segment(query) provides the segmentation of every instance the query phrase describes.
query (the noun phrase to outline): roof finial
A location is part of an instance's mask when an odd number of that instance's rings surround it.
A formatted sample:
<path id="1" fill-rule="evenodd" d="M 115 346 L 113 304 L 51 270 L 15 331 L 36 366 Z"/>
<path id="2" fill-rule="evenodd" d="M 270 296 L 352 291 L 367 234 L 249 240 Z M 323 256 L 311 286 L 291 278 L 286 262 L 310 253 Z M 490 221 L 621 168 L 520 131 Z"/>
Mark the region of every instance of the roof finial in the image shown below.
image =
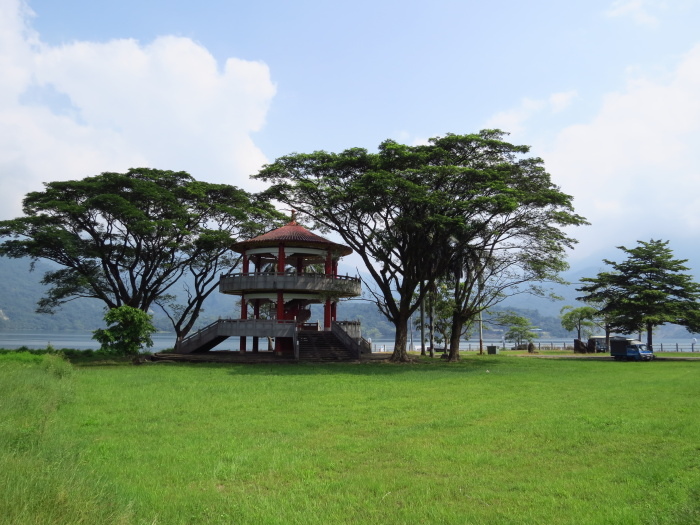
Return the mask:
<path id="1" fill-rule="evenodd" d="M 289 224 L 292 225 L 296 225 L 296 214 L 297 214 L 296 210 L 292 209 L 291 212 L 291 219 Z"/>

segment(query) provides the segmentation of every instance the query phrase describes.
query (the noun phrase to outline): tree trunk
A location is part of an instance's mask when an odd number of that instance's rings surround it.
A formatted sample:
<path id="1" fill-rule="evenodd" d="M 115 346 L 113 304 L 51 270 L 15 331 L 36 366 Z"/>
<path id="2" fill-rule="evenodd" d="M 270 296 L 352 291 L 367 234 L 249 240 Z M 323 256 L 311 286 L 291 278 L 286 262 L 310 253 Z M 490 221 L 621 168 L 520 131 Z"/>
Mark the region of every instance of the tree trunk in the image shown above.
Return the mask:
<path id="1" fill-rule="evenodd" d="M 457 315 L 453 315 L 452 324 L 452 330 L 450 340 L 450 350 L 448 360 L 448 362 L 456 362 L 460 360 L 459 348 L 461 336 L 463 325 L 463 319 Z"/>
<path id="2" fill-rule="evenodd" d="M 395 362 L 408 362 L 411 360 L 406 350 L 407 342 L 407 320 L 403 320 L 400 322 L 396 323 L 396 328 L 394 350 L 392 356 L 390 357 L 390 361 Z"/>
<path id="3" fill-rule="evenodd" d="M 653 343 L 652 339 L 653 335 L 653 326 L 651 323 L 647 323 L 646 330 L 647 328 L 647 347 L 648 349 L 653 351 Z"/>

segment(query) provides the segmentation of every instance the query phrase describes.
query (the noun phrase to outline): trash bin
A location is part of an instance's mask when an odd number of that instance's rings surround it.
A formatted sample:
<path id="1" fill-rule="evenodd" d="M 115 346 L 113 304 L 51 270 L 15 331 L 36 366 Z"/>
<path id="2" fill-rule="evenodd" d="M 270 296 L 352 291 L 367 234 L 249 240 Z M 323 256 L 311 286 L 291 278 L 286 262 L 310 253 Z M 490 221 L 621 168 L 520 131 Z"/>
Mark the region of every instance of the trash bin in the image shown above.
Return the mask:
<path id="1" fill-rule="evenodd" d="M 487 354 L 498 354 L 499 352 L 499 350 L 497 346 L 487 346 Z"/>

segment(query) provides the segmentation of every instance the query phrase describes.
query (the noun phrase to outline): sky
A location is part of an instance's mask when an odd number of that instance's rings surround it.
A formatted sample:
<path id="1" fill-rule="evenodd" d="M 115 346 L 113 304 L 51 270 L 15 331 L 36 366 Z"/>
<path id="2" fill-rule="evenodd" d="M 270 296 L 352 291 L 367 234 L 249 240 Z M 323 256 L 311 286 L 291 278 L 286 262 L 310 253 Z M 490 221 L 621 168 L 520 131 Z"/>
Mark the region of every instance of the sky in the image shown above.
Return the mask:
<path id="1" fill-rule="evenodd" d="M 695 269 L 700 269 L 700 59 L 700 0 L 477 1 L 465 0 L 244 1 L 234 0 L 0 0 L 0 220 L 20 216 L 23 195 L 43 189 L 42 183 L 140 167 L 189 171 L 196 179 L 233 184 L 255 192 L 265 186 L 248 178 L 262 166 L 285 154 L 364 147 L 372 152 L 386 138 L 417 145 L 432 137 L 498 128 L 510 133 L 509 141 L 531 146 L 531 154 L 542 158 L 553 182 L 574 198 L 575 209 L 592 223 L 571 232 L 580 242 L 570 256 L 571 268 L 604 257 L 619 259 L 616 246 L 634 247 L 637 240 L 663 239 Z"/>

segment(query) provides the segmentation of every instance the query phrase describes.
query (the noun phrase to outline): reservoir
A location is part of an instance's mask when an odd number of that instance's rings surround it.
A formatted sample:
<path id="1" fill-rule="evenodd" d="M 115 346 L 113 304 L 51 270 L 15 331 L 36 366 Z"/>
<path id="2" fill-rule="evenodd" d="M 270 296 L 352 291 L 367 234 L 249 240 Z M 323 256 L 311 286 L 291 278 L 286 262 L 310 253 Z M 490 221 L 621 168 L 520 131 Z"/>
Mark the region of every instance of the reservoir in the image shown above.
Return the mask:
<path id="1" fill-rule="evenodd" d="M 43 349 L 50 345 L 55 349 L 61 349 L 65 348 L 83 350 L 89 349 L 98 350 L 100 345 L 92 338 L 92 332 L 64 332 L 18 331 L 16 332 L 0 332 L 0 348 L 9 349 L 16 349 L 24 346 L 31 349 Z M 693 339 L 665 339 L 659 338 L 654 341 L 654 351 L 661 351 L 700 352 L 700 344 L 693 344 Z M 156 352 L 173 348 L 175 341 L 175 333 L 157 333 L 152 336 L 154 346 L 147 350 L 151 352 Z M 536 339 L 534 343 L 537 349 L 548 350 L 552 347 L 561 349 L 565 344 L 568 349 L 573 349 L 573 339 Z M 372 341 L 372 352 L 393 352 L 394 340 L 386 339 Z M 238 350 L 238 338 L 228 338 L 213 350 Z M 478 350 L 480 342 L 471 340 L 460 342 L 460 350 Z M 489 345 L 502 346 L 502 341 L 484 340 L 483 344 L 484 352 Z M 413 348 L 420 351 L 420 343 L 414 339 Z M 252 339 L 248 344 L 248 348 L 252 348 Z M 507 343 L 506 347 L 511 348 L 512 343 Z"/>

